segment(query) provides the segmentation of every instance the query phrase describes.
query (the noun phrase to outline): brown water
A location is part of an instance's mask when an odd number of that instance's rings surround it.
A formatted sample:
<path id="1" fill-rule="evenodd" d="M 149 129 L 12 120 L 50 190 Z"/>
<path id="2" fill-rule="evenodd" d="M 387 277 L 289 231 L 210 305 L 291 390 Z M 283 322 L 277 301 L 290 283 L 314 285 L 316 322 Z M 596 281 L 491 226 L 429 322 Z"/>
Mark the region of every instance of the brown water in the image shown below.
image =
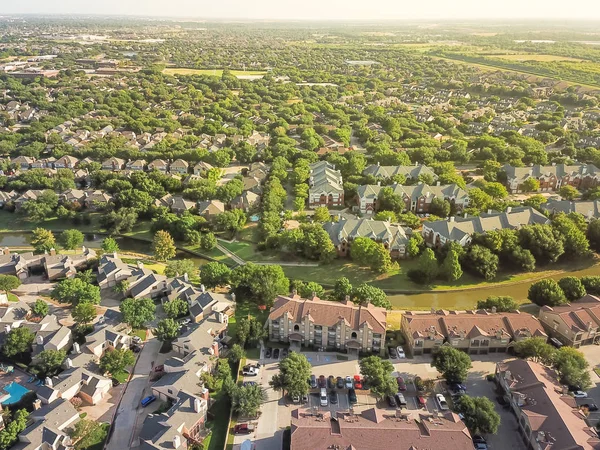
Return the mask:
<path id="1" fill-rule="evenodd" d="M 394 309 L 410 310 L 411 309 L 455 309 L 462 310 L 473 309 L 479 300 L 483 300 L 489 296 L 495 296 L 504 295 L 511 296 L 519 302 L 528 302 L 527 298 L 528 290 L 532 283 L 530 280 L 508 285 L 499 285 L 460 291 L 452 291 L 438 292 L 434 291 L 416 294 L 408 294 L 394 295 L 388 297 Z M 591 275 L 600 275 L 600 265 L 595 265 L 590 267 L 580 270 L 557 274 L 549 277 L 557 280 L 565 276 L 575 276 L 579 277 Z"/>

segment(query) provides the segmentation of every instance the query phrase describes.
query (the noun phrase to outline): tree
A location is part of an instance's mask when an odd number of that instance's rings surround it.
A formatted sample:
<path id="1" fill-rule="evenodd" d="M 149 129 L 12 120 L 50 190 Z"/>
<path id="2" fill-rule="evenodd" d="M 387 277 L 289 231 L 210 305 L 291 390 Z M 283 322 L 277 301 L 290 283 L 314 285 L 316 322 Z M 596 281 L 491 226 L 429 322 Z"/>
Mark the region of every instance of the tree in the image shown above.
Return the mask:
<path id="1" fill-rule="evenodd" d="M 41 378 L 50 377 L 56 375 L 60 369 L 67 355 L 66 350 L 44 350 L 37 355 L 36 359 L 35 367 L 37 375 Z"/>
<path id="2" fill-rule="evenodd" d="M 490 296 L 483 300 L 478 301 L 477 305 L 477 309 L 486 309 L 491 310 L 492 308 L 496 308 L 496 312 L 506 312 L 518 310 L 519 307 L 517 302 L 513 298 L 509 296 Z"/>
<path id="3" fill-rule="evenodd" d="M 445 279 L 449 281 L 456 281 L 461 278 L 463 272 L 459 260 L 457 253 L 452 248 L 447 254 L 440 268 L 440 272 Z"/>
<path id="4" fill-rule="evenodd" d="M 105 442 L 107 430 L 103 427 L 102 423 L 93 420 L 81 419 L 74 425 L 69 434 L 74 444 L 76 450 L 86 450 L 95 446 L 99 442 Z"/>
<path id="5" fill-rule="evenodd" d="M 61 303 L 69 303 L 73 305 L 76 305 L 81 302 L 86 302 L 94 304 L 100 304 L 100 288 L 77 278 L 72 279 L 65 279 L 56 284 L 51 293 L 51 298 Z"/>
<path id="6" fill-rule="evenodd" d="M 573 347 L 564 346 L 557 350 L 554 355 L 554 366 L 559 376 L 562 383 L 573 386 L 576 386 L 582 389 L 586 389 L 592 385 L 588 369 L 588 364 L 583 354 Z"/>
<path id="7" fill-rule="evenodd" d="M 509 196 L 506 187 L 502 184 L 498 182 L 487 182 L 483 188 L 484 192 L 485 192 L 493 198 L 496 199 L 503 199 Z"/>
<path id="8" fill-rule="evenodd" d="M 243 228 L 246 223 L 247 219 L 246 215 L 243 210 L 239 209 L 235 209 L 230 211 L 226 211 L 220 214 L 216 218 L 216 227 L 221 230 L 235 232 L 239 231 Z"/>
<path id="9" fill-rule="evenodd" d="M 429 283 L 433 281 L 437 276 L 439 271 L 438 263 L 435 254 L 432 249 L 426 248 L 423 252 L 419 257 L 418 262 L 418 269 L 422 272 L 425 283 Z"/>
<path id="10" fill-rule="evenodd" d="M 528 292 L 528 299 L 539 306 L 557 306 L 566 302 L 566 298 L 564 293 L 561 288 L 555 280 L 549 278 L 547 279 L 543 279 L 531 285 Z"/>
<path id="11" fill-rule="evenodd" d="M 215 248 L 217 244 L 217 240 L 214 234 L 210 232 L 203 234 L 200 240 L 200 248 L 205 251 L 209 251 Z"/>
<path id="12" fill-rule="evenodd" d="M 193 260 L 187 259 L 182 259 L 180 260 L 174 260 L 167 262 L 164 273 L 168 277 L 184 276 L 184 274 L 188 274 L 189 276 L 193 276 L 196 274 L 197 270 L 196 266 Z"/>
<path id="13" fill-rule="evenodd" d="M 0 275 L 0 290 L 5 292 L 8 296 L 8 292 L 17 289 L 21 284 L 19 278 L 13 275 Z"/>
<path id="14" fill-rule="evenodd" d="M 23 202 L 20 209 L 20 213 L 26 216 L 30 220 L 34 222 L 38 222 L 48 219 L 54 212 L 58 205 L 58 196 L 54 191 L 46 190 L 35 199 L 31 199 Z"/>
<path id="15" fill-rule="evenodd" d="M 464 394 L 457 403 L 455 408 L 456 412 L 462 414 L 464 421 L 471 433 L 490 434 L 495 434 L 498 430 L 501 420 L 500 415 L 496 412 L 495 405 L 491 400 L 486 397 L 472 397 Z"/>
<path id="16" fill-rule="evenodd" d="M 71 313 L 74 321 L 79 325 L 84 326 L 92 322 L 96 316 L 96 309 L 93 303 L 86 302 L 81 302 L 73 308 Z"/>
<path id="17" fill-rule="evenodd" d="M 593 295 L 600 295 L 600 276 L 585 276 L 581 277 L 581 281 L 587 293 Z"/>
<path id="18" fill-rule="evenodd" d="M 56 248 L 56 241 L 54 235 L 51 231 L 39 227 L 32 230 L 31 244 L 37 253 L 41 253 Z"/>
<path id="19" fill-rule="evenodd" d="M 393 395 L 396 391 L 397 387 L 396 381 L 392 376 L 394 368 L 390 361 L 381 358 L 375 355 L 373 355 L 361 359 L 359 362 L 360 372 L 369 386 L 372 393 L 378 398 L 384 398 L 389 395 Z"/>
<path id="20" fill-rule="evenodd" d="M 232 272 L 231 279 L 231 283 L 235 291 L 236 297 L 240 299 L 249 299 L 261 306 L 271 307 L 277 294 L 285 294 L 289 293 L 289 280 L 285 275 L 281 267 L 276 265 L 258 265 L 251 263 L 236 267 Z"/>
<path id="21" fill-rule="evenodd" d="M 238 323 L 237 338 L 241 346 L 244 347 L 248 343 L 256 344 L 259 340 L 266 336 L 267 333 L 263 326 L 255 317 L 250 316 L 241 318 Z"/>
<path id="22" fill-rule="evenodd" d="M 155 235 L 153 242 L 153 249 L 155 257 L 158 261 L 166 261 L 175 257 L 176 253 L 176 247 L 174 241 L 169 232 L 162 230 L 158 230 Z"/>
<path id="23" fill-rule="evenodd" d="M 555 352 L 554 347 L 547 343 L 546 338 L 540 337 L 532 337 L 516 342 L 514 349 L 516 354 L 520 357 L 526 359 L 530 359 L 536 362 L 540 362 L 548 365 L 552 363 Z"/>
<path id="24" fill-rule="evenodd" d="M 552 228 L 559 234 L 559 238 L 563 241 L 565 256 L 574 257 L 585 256 L 589 254 L 589 243 L 584 232 L 580 229 L 574 221 L 570 217 L 563 213 L 555 216 L 552 221 Z"/>
<path id="25" fill-rule="evenodd" d="M 326 206 L 320 206 L 322 207 L 317 207 L 314 211 L 313 217 L 313 221 L 322 223 L 327 222 L 331 220 L 331 217 L 329 211 Z"/>
<path id="26" fill-rule="evenodd" d="M 99 366 L 104 373 L 108 373 L 114 376 L 124 371 L 126 367 L 133 365 L 136 360 L 132 351 L 128 349 L 108 349 L 100 359 Z"/>
<path id="27" fill-rule="evenodd" d="M 187 302 L 178 298 L 172 299 L 174 300 L 164 302 L 163 307 L 168 317 L 174 319 L 188 315 L 189 311 Z"/>
<path id="28" fill-rule="evenodd" d="M 244 417 L 256 417 L 262 404 L 267 398 L 266 394 L 261 385 L 249 385 L 245 386 L 235 386 L 230 394 L 233 411 Z"/>
<path id="29" fill-rule="evenodd" d="M 333 291 L 332 290 L 331 297 L 333 300 L 342 301 L 346 299 L 346 297 L 351 297 L 352 293 L 353 287 L 348 278 L 343 277 L 336 280 Z"/>
<path id="30" fill-rule="evenodd" d="M 438 370 L 447 381 L 452 382 L 462 382 L 466 379 L 469 367 L 471 369 L 471 359 L 467 354 L 453 347 L 446 345 L 442 346 L 434 353 L 431 365 Z"/>
<path id="31" fill-rule="evenodd" d="M 593 219 L 589 222 L 586 234 L 586 236 L 589 242 L 591 248 L 592 248 L 596 251 L 600 251 L 600 219 Z"/>
<path id="32" fill-rule="evenodd" d="M 300 396 L 308 394 L 308 385 L 307 381 L 312 373 L 312 367 L 305 355 L 299 352 L 292 352 L 279 363 L 279 373 L 273 376 L 269 384 L 276 390 L 281 390 L 291 396 Z"/>
<path id="33" fill-rule="evenodd" d="M 353 293 L 353 298 L 356 302 L 361 304 L 365 304 L 369 301 L 373 306 L 382 307 L 391 310 L 392 306 L 390 302 L 387 297 L 386 293 L 381 289 L 366 283 L 362 283 L 362 284 L 354 288 Z"/>
<path id="34" fill-rule="evenodd" d="M 424 246 L 424 239 L 421 233 L 413 233 L 410 238 L 406 247 L 407 254 L 411 257 L 415 257 L 419 255 Z"/>
<path id="35" fill-rule="evenodd" d="M 200 267 L 200 280 L 206 287 L 211 288 L 228 284 L 231 277 L 231 269 L 227 265 L 217 262 L 209 262 Z"/>
<path id="36" fill-rule="evenodd" d="M 577 189 L 570 185 L 563 185 L 559 190 L 559 195 L 565 200 L 573 200 L 579 196 L 579 192 Z"/>
<path id="37" fill-rule="evenodd" d="M 7 335 L 2 350 L 5 356 L 12 357 L 29 351 L 34 340 L 34 334 L 27 327 L 20 327 L 12 330 Z"/>
<path id="38" fill-rule="evenodd" d="M 495 278 L 498 270 L 499 258 L 487 248 L 473 243 L 467 250 L 462 260 L 464 267 L 471 272 L 477 275 L 481 276 L 487 280 L 491 280 Z"/>
<path id="39" fill-rule="evenodd" d="M 13 446 L 18 440 L 18 435 L 27 427 L 29 414 L 26 409 L 21 409 L 15 412 L 10 422 L 6 417 L 5 419 L 6 427 L 0 431 L 0 449 L 5 450 Z"/>
<path id="40" fill-rule="evenodd" d="M 33 306 L 31 308 L 32 312 L 38 317 L 44 317 L 48 314 L 49 310 L 49 306 L 48 305 L 45 301 L 41 299 L 37 299 Z"/>
<path id="41" fill-rule="evenodd" d="M 311 298 L 315 297 L 324 298 L 325 294 L 325 289 L 319 284 L 313 281 L 306 283 L 302 283 L 298 292 L 301 297 L 307 298 Z"/>
<path id="42" fill-rule="evenodd" d="M 450 202 L 444 199 L 445 198 L 436 197 L 431 201 L 430 208 L 430 213 L 440 217 L 445 218 L 449 216 L 451 209 Z"/>
<path id="43" fill-rule="evenodd" d="M 119 245 L 115 239 L 111 237 L 108 237 L 103 240 L 101 247 L 102 249 L 105 253 L 115 253 L 120 251 Z"/>
<path id="44" fill-rule="evenodd" d="M 571 276 L 567 276 L 569 277 L 564 277 L 559 280 L 558 284 L 564 293 L 567 301 L 573 301 L 578 300 L 583 297 L 586 293 L 585 288 L 579 278 Z"/>
<path id="45" fill-rule="evenodd" d="M 123 321 L 135 328 L 142 328 L 146 322 L 154 320 L 156 307 L 153 301 L 148 298 L 142 298 L 136 299 L 132 298 L 128 298 L 121 303 L 119 308 L 123 316 Z"/>
<path id="46" fill-rule="evenodd" d="M 238 344 L 233 344 L 233 345 L 229 350 L 228 355 L 227 355 L 230 362 L 234 364 L 238 362 L 244 358 L 245 356 L 245 352 L 243 348 Z"/>
<path id="47" fill-rule="evenodd" d="M 549 262 L 556 262 L 559 257 L 564 253 L 564 246 L 561 240 L 557 239 L 551 226 L 543 224 L 536 224 L 532 225 L 526 225 L 521 227 L 518 232 L 519 236 L 519 242 L 522 247 L 529 250 L 535 258 L 538 264 L 545 264 Z"/>
<path id="48" fill-rule="evenodd" d="M 81 247 L 84 241 L 84 236 L 82 232 L 78 230 L 73 229 L 63 231 L 60 235 L 60 242 L 63 247 L 68 250 L 73 250 L 77 248 Z"/>
<path id="49" fill-rule="evenodd" d="M 154 333 L 158 340 L 162 342 L 169 342 L 173 340 L 178 336 L 179 330 L 179 326 L 177 322 L 170 318 L 166 318 L 158 322 L 157 326 Z"/>
<path id="50" fill-rule="evenodd" d="M 540 188 L 540 184 L 538 180 L 534 178 L 527 178 L 521 185 L 522 191 L 525 192 L 535 192 L 539 190 Z"/>

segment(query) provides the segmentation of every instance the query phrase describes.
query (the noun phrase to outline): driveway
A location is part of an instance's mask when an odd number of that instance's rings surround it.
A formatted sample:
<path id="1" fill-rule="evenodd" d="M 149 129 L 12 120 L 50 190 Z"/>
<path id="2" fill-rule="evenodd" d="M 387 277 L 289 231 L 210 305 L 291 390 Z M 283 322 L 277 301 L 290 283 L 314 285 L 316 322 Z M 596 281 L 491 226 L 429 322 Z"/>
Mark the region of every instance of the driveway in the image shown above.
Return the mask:
<path id="1" fill-rule="evenodd" d="M 156 359 L 162 343 L 152 336 L 145 344 L 140 354 L 131 379 L 127 385 L 115 417 L 113 421 L 114 425 L 113 430 L 108 444 L 106 450 L 120 450 L 139 446 L 138 436 L 144 420 L 146 416 L 150 411 L 141 407 L 140 402 L 145 395 L 145 391 L 149 386 L 149 375 Z"/>

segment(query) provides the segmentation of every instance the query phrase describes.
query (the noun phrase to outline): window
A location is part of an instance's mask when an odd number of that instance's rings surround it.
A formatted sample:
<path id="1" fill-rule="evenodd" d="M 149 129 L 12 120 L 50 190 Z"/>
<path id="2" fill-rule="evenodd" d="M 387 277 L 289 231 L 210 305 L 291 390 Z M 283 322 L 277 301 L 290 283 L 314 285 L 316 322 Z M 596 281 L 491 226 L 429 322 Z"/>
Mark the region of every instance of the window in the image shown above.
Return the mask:
<path id="1" fill-rule="evenodd" d="M 294 325 L 294 331 L 299 331 L 300 328 L 299 325 L 295 324 L 297 325 Z"/>
<path id="2" fill-rule="evenodd" d="M 351 334 L 351 338 L 354 339 L 358 338 L 357 337 L 357 333 L 356 332 L 352 332 Z"/>
<path id="3" fill-rule="evenodd" d="M 166 391 L 170 394 L 173 394 L 173 391 L 170 389 L 169 389 Z"/>

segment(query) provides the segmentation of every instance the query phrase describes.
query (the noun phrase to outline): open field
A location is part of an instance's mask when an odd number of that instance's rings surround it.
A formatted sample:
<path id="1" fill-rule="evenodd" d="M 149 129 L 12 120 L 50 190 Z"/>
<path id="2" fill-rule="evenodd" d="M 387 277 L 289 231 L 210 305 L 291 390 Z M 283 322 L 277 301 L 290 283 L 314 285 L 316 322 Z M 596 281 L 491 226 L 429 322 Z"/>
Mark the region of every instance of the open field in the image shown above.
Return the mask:
<path id="1" fill-rule="evenodd" d="M 221 77 L 223 73 L 223 69 L 202 69 L 180 68 L 165 68 L 161 73 L 168 75 L 205 75 Z M 248 76 L 263 76 L 267 73 L 264 71 L 253 71 L 231 70 L 230 73 L 238 78 Z"/>
<path id="2" fill-rule="evenodd" d="M 579 62 L 584 61 L 581 59 L 555 55 L 543 54 L 508 54 L 506 55 L 484 55 L 490 57 L 497 58 L 514 61 L 541 61 L 545 62 L 564 61 Z"/>

